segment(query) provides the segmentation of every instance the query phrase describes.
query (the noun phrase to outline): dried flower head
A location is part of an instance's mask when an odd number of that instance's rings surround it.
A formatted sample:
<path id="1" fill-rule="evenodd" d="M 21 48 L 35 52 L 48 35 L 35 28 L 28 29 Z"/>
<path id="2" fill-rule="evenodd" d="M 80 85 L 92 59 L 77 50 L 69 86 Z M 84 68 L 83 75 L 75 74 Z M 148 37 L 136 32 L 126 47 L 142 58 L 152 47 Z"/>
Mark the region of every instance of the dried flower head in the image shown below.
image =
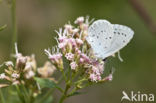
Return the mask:
<path id="1" fill-rule="evenodd" d="M 49 62 L 46 62 L 43 67 L 38 68 L 38 72 L 41 76 L 42 77 L 46 78 L 51 77 L 54 72 L 55 72 L 56 68 L 56 67 Z"/>

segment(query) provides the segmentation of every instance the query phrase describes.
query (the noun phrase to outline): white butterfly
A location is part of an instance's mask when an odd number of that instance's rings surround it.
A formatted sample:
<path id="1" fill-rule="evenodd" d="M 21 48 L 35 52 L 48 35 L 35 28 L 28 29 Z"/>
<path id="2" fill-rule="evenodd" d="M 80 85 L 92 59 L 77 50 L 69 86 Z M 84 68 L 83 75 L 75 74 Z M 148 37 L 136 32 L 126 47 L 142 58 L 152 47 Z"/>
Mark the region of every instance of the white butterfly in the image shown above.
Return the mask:
<path id="1" fill-rule="evenodd" d="M 117 24 L 111 24 L 109 21 L 105 20 L 97 20 L 90 26 L 88 31 L 88 35 L 86 39 L 91 46 L 96 57 L 100 58 L 101 59 L 105 59 L 107 57 L 112 55 L 117 52 L 129 43 L 129 42 L 132 38 L 134 34 L 133 30 L 126 26 L 121 25 Z"/>

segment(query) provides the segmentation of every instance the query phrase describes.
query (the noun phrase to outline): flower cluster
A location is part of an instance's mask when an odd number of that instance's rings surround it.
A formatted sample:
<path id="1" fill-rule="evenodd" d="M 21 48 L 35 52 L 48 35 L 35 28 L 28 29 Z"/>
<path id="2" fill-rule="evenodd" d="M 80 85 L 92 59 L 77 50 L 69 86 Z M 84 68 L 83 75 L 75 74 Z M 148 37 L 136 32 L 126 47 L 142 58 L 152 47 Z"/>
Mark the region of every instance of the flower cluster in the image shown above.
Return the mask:
<path id="1" fill-rule="evenodd" d="M 105 65 L 104 67 L 105 62 L 101 59 L 96 57 L 91 47 L 87 41 L 86 38 L 88 35 L 88 29 L 90 24 L 93 20 L 89 21 L 89 17 L 83 18 L 85 17 L 78 17 L 75 21 L 75 26 L 74 26 L 70 24 L 65 24 L 64 29 L 60 28 L 59 31 L 55 32 L 59 35 L 55 38 L 57 42 L 57 45 L 51 49 L 44 49 L 45 53 L 48 57 L 51 62 L 47 61 L 44 65 L 45 66 L 37 68 L 37 64 L 35 59 L 35 55 L 28 56 L 24 56 L 20 53 L 19 53 L 17 48 L 17 44 L 15 44 L 15 61 L 10 61 L 6 62 L 1 65 L 0 66 L 0 67 L 4 68 L 0 70 L 3 72 L 0 74 L 0 88 L 12 85 L 16 85 L 16 91 L 21 101 L 25 101 L 22 103 L 33 103 L 33 100 L 38 97 L 43 96 L 45 92 L 45 96 L 39 100 L 43 101 L 45 101 L 41 99 L 46 99 L 46 97 L 50 96 L 50 95 L 54 88 L 58 89 L 62 94 L 62 96 L 59 103 L 63 103 L 64 99 L 71 96 L 75 95 L 79 89 L 84 88 L 91 85 L 95 83 L 102 83 L 106 81 L 110 81 L 113 79 L 112 72 L 108 75 L 109 76 L 104 77 L 104 71 Z M 62 74 L 59 79 L 55 79 L 54 80 L 53 75 L 56 70 L 60 71 Z M 59 84 L 63 79 L 64 81 L 65 89 L 62 89 L 59 85 Z M 48 88 L 46 93 L 45 91 L 42 95 L 41 95 L 43 88 Z"/>
<path id="2" fill-rule="evenodd" d="M 102 77 L 102 75 L 104 71 L 104 61 L 103 61 L 95 57 L 92 50 L 90 47 L 90 46 L 86 40 L 86 38 L 88 34 L 88 30 L 89 24 L 93 21 L 92 19 L 89 23 L 89 19 L 87 16 L 86 20 L 84 17 L 78 17 L 74 22 L 77 26 L 74 27 L 73 25 L 69 24 L 65 24 L 64 29 L 60 28 L 58 32 L 57 30 L 56 32 L 58 35 L 59 36 L 54 39 L 56 39 L 58 44 L 56 47 L 52 48 L 52 54 L 49 48 L 47 51 L 45 48 L 45 53 L 47 54 L 49 58 L 56 67 L 57 69 L 62 71 L 66 71 L 67 68 L 64 67 L 64 63 L 63 58 L 65 58 L 69 64 L 70 68 L 74 74 L 78 74 L 79 73 L 82 77 L 83 78 L 87 78 L 88 81 L 96 82 L 100 82 L 105 80 L 107 80 Z"/>
<path id="3" fill-rule="evenodd" d="M 31 86 L 34 82 L 36 85 L 37 88 L 37 85 L 34 79 L 35 75 L 36 77 L 38 73 L 41 77 L 47 78 L 51 77 L 51 76 L 55 70 L 55 68 L 51 63 L 47 62 L 45 63 L 44 67 L 37 68 L 37 64 L 35 59 L 35 55 L 28 56 L 24 56 L 20 53 L 19 53 L 17 48 L 17 44 L 15 44 L 15 50 L 16 54 L 14 56 L 16 60 L 14 64 L 12 61 L 8 61 L 2 64 L 1 67 L 3 66 L 4 68 L 4 72 L 0 74 L 0 80 L 4 80 L 8 82 L 1 84 L 0 83 L 0 88 L 3 87 L 11 85 L 22 84 L 28 85 Z"/>

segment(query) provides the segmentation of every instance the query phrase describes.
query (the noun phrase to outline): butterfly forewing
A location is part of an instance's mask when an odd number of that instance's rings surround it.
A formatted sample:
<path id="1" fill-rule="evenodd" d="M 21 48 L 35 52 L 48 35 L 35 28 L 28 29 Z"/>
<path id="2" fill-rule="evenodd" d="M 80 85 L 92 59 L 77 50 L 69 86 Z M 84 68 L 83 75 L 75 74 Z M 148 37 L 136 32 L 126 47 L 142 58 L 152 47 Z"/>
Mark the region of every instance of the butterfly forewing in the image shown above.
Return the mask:
<path id="1" fill-rule="evenodd" d="M 105 55 L 108 51 L 109 50 L 112 43 L 112 40 L 114 35 L 113 30 L 114 32 L 113 26 L 112 24 L 105 20 L 98 20 L 96 21 L 89 27 L 88 34 L 87 38 L 86 38 L 88 42 L 91 46 L 96 57 L 97 56 L 99 58 L 103 58 L 101 59 L 105 58 Z"/>

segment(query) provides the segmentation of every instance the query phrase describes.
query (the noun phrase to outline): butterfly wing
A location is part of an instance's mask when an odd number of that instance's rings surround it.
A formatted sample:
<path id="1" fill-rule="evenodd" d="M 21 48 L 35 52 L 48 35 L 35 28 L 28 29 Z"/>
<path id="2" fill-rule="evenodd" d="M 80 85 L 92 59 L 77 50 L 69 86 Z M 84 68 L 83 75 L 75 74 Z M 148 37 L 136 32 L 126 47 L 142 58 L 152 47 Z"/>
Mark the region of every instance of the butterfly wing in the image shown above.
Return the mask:
<path id="1" fill-rule="evenodd" d="M 113 41 L 112 42 L 110 48 L 106 53 L 105 55 L 108 56 L 110 56 L 117 52 L 128 44 L 132 38 L 134 34 L 134 31 L 131 29 L 129 27 L 117 24 L 111 24 L 113 25 L 114 33 Z"/>
<path id="2" fill-rule="evenodd" d="M 96 21 L 90 26 L 88 31 L 88 35 L 86 39 L 91 46 L 96 57 L 103 59 L 107 56 L 105 55 L 108 51 L 112 43 L 112 40 L 114 35 L 113 30 L 114 32 L 113 25 L 111 23 L 106 20 L 98 20 Z"/>

